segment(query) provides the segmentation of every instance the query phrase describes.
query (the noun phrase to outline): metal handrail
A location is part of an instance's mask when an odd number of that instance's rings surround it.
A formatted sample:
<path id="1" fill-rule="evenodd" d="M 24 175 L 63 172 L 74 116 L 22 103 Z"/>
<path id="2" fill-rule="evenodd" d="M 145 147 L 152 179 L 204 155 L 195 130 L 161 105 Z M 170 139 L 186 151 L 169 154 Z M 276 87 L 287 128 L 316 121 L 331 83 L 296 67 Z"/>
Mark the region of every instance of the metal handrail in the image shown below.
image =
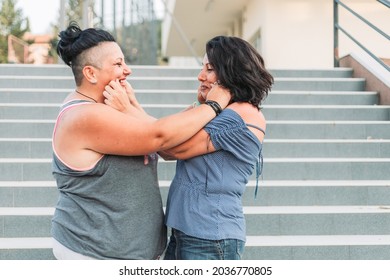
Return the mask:
<path id="1" fill-rule="evenodd" d="M 337 67 L 339 66 L 338 47 L 338 31 L 341 31 L 368 54 L 390 72 L 390 66 L 386 65 L 382 60 L 371 52 L 365 47 L 349 33 L 345 29 L 340 26 L 338 16 L 338 5 L 340 5 L 356 17 L 362 21 L 372 29 L 390 41 L 390 36 L 357 13 L 350 8 L 339 0 L 334 0 L 334 31 L 334 66 Z M 386 0 L 376 0 L 380 3 L 390 8 L 390 3 Z"/>
<path id="2" fill-rule="evenodd" d="M 386 0 L 377 0 L 377 1 L 386 6 L 389 8 L 390 8 L 390 1 Z"/>

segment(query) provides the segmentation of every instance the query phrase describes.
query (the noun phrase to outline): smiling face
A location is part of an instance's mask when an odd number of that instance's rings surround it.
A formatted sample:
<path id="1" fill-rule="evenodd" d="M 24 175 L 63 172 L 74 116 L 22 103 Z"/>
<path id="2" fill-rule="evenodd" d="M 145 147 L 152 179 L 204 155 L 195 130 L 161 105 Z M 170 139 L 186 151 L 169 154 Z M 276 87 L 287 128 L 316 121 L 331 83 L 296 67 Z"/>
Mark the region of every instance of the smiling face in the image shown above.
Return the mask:
<path id="1" fill-rule="evenodd" d="M 103 42 L 96 47 L 93 53 L 94 57 L 95 64 L 97 69 L 96 74 L 97 83 L 98 83 L 104 86 L 108 84 L 112 80 L 118 80 L 122 83 L 124 83 L 127 77 L 127 76 L 131 74 L 131 69 L 126 65 L 123 53 L 119 45 L 115 42 Z"/>
<path id="2" fill-rule="evenodd" d="M 206 53 L 203 59 L 203 65 L 202 69 L 198 75 L 198 79 L 200 83 L 199 87 L 198 88 L 198 101 L 202 103 L 205 101 L 208 93 L 211 89 L 213 84 L 217 81 L 217 76 L 214 70 L 214 69 L 209 62 L 207 55 Z"/>

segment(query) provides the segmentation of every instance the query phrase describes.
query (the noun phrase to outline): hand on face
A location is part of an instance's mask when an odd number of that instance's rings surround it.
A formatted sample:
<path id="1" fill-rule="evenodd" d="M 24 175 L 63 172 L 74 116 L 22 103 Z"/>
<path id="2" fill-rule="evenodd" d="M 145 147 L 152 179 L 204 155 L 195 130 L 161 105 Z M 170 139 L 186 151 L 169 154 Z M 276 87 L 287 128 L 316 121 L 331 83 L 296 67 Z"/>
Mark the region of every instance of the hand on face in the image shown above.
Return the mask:
<path id="1" fill-rule="evenodd" d="M 197 97 L 198 101 L 202 104 L 207 100 L 212 100 L 216 101 L 220 104 L 222 108 L 225 108 L 229 102 L 231 98 L 230 92 L 227 90 L 221 87 L 218 78 L 217 74 L 214 69 L 213 65 L 209 62 L 207 54 L 205 54 L 202 64 L 203 66 L 199 74 L 198 75 L 198 79 L 200 83 L 198 89 L 198 93 Z M 217 93 L 212 94 L 213 90 Z M 213 89 L 217 86 L 217 89 Z"/>
<path id="2" fill-rule="evenodd" d="M 124 86 L 125 89 L 130 102 L 130 103 L 138 109 L 142 111 L 144 111 L 143 109 L 136 98 L 134 90 L 130 84 L 126 81 L 123 86 Z"/>
<path id="3" fill-rule="evenodd" d="M 107 85 L 105 86 L 105 90 L 103 93 L 106 99 L 104 101 L 107 105 L 121 112 L 134 116 L 139 116 L 140 113 L 145 114 L 135 97 L 133 88 L 131 86 L 128 82 L 119 82 L 117 79 L 116 81 L 112 81 Z"/>
<path id="4" fill-rule="evenodd" d="M 227 89 L 221 86 L 216 82 L 212 85 L 212 86 L 211 90 L 208 93 L 206 97 L 206 100 L 212 100 L 218 102 L 222 109 L 226 108 L 230 101 L 232 97 L 230 91 Z"/>

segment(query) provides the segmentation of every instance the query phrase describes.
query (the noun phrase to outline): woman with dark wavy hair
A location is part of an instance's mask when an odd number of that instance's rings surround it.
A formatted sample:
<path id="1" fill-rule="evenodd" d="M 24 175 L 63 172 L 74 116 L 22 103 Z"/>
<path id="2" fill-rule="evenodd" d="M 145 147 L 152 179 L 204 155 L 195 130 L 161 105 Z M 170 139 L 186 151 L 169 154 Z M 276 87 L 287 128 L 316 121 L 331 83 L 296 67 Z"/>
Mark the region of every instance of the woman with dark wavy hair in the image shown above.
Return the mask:
<path id="1" fill-rule="evenodd" d="M 246 239 L 245 221 L 241 199 L 249 178 L 255 169 L 257 181 L 262 171 L 262 145 L 266 128 L 266 121 L 259 107 L 269 92 L 273 83 L 273 77 L 265 68 L 263 59 L 257 51 L 245 40 L 235 37 L 218 36 L 206 43 L 206 53 L 203 60 L 203 67 L 199 75 L 198 102 L 204 103 L 212 87 L 216 83 L 229 90 L 232 96 L 231 104 L 188 141 L 174 148 L 159 153 L 164 156 L 177 159 L 176 173 L 169 190 L 166 211 L 166 224 L 173 230 L 164 259 L 198 260 L 217 259 L 241 259 Z"/>

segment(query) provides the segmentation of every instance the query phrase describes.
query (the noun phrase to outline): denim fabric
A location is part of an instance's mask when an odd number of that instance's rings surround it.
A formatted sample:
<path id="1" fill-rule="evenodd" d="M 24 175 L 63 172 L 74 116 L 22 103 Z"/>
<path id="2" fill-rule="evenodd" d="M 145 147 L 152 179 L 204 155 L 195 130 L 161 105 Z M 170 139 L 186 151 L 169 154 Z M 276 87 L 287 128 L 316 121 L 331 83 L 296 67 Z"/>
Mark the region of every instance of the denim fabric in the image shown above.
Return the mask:
<path id="1" fill-rule="evenodd" d="M 244 251 L 245 243 L 244 241 L 235 239 L 211 240 L 196 238 L 185 234 L 177 230 L 172 230 L 172 234 L 164 258 L 166 260 L 240 260 Z"/>

